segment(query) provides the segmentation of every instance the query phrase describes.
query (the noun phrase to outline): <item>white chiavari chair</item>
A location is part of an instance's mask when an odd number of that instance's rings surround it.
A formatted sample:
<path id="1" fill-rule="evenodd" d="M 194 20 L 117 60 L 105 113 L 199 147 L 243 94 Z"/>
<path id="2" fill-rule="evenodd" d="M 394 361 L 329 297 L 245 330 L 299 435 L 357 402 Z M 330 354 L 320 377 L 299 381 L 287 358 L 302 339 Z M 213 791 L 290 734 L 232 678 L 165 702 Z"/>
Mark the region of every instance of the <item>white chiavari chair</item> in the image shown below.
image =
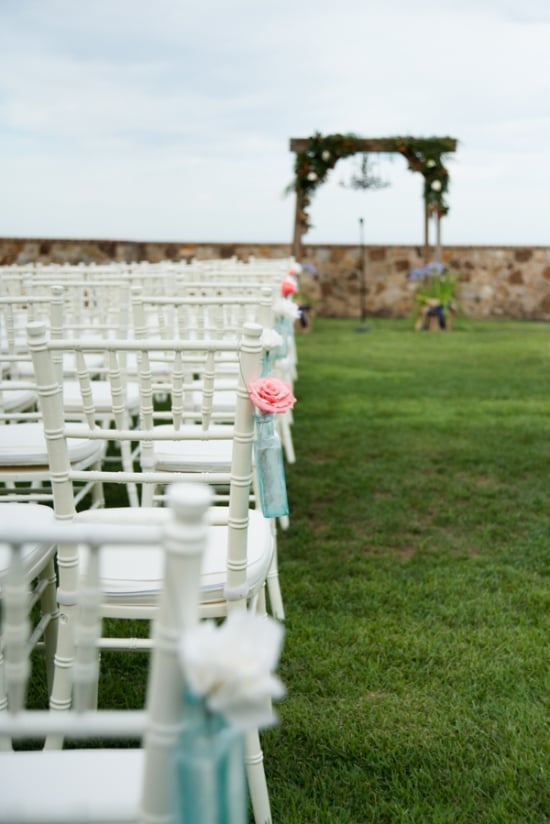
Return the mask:
<path id="1" fill-rule="evenodd" d="M 178 645 L 184 633 L 194 627 L 198 619 L 198 597 L 201 559 L 209 534 L 205 518 L 209 503 L 209 488 L 201 486 L 181 485 L 172 488 L 165 521 L 162 525 L 93 524 L 55 520 L 41 526 L 24 518 L 16 519 L 0 507 L 0 530 L 3 552 L 10 558 L 5 580 L 2 638 L 5 651 L 4 676 L 8 704 L 0 710 L 0 740 L 8 745 L 0 752 L 0 821 L 12 824 L 79 824 L 83 822 L 130 824 L 175 820 L 175 751 L 181 728 L 184 682 L 178 658 Z M 161 548 L 162 558 L 159 574 L 159 608 L 155 616 L 146 708 L 139 710 L 99 710 L 90 708 L 89 693 L 94 691 L 98 665 L 96 643 L 100 631 L 101 567 L 105 555 L 131 540 L 137 557 L 153 544 Z M 27 588 L 28 581 L 23 556 L 29 544 L 86 547 L 88 562 L 74 592 L 79 612 L 74 626 L 78 649 L 72 673 L 73 707 L 63 712 L 25 710 L 25 692 L 29 669 L 27 611 L 29 603 Z M 77 747 L 60 749 L 21 748 L 21 740 L 60 736 L 79 742 Z M 120 740 L 122 745 L 114 747 L 99 742 Z M 14 738 L 20 744 L 15 751 L 10 744 Z"/>
<path id="2" fill-rule="evenodd" d="M 209 433 L 215 384 L 214 360 L 219 353 L 235 352 L 239 354 L 240 370 L 233 430 L 228 505 L 213 507 L 208 541 L 201 577 L 200 616 L 224 618 L 233 609 L 264 610 L 264 586 L 273 556 L 274 538 L 270 522 L 258 511 L 250 508 L 249 494 L 252 474 L 253 408 L 245 386 L 260 374 L 262 351 L 260 325 L 245 324 L 241 340 L 144 340 L 91 342 L 48 338 L 45 323 L 28 324 L 29 348 L 32 354 L 48 448 L 56 517 L 96 524 L 121 520 L 132 527 L 164 519 L 165 509 L 158 507 L 113 507 L 76 512 L 72 484 L 88 479 L 124 488 L 127 483 L 160 485 L 201 480 L 213 485 L 228 483 L 227 472 L 165 472 L 152 468 L 152 444 L 158 441 L 188 440 L 189 434 L 180 430 L 186 415 L 186 393 L 183 377 L 185 359 L 203 364 L 202 430 L 194 434 L 197 441 L 218 437 L 216 432 Z M 97 425 L 91 394 L 86 398 L 90 408 L 85 420 L 77 423 L 66 420 L 63 399 L 63 385 L 55 365 L 60 354 L 73 351 L 80 356 L 79 378 L 85 388 L 90 379 L 86 372 L 86 355 L 101 351 L 108 362 L 114 409 L 122 395 L 121 377 L 126 356 L 133 353 L 139 366 L 140 396 L 139 426 L 132 429 L 117 428 L 109 430 Z M 131 546 L 108 553 L 103 564 L 101 615 L 106 617 L 150 620 L 157 608 L 160 587 L 159 552 L 153 550 L 135 555 Z M 50 702 L 51 708 L 63 710 L 70 700 L 69 675 L 74 654 L 74 594 L 79 559 L 73 548 L 60 547 L 58 552 L 60 621 L 57 662 Z M 70 439 L 127 440 L 140 444 L 140 463 L 133 472 L 109 469 L 73 471 L 68 460 L 67 444 Z M 252 800 L 257 822 L 270 821 L 269 803 L 259 737 L 256 731 L 247 735 L 247 767 Z M 164 353 L 172 367 L 172 378 L 167 393 L 171 399 L 169 428 L 154 427 L 154 396 L 150 359 Z M 146 649 L 151 645 L 143 638 L 101 638 L 101 649 L 122 650 Z M 196 410 L 187 410 L 195 421 Z"/>
<path id="3" fill-rule="evenodd" d="M 28 583 L 28 601 L 32 618 L 27 640 L 28 652 L 43 644 L 45 656 L 47 687 L 49 692 L 53 683 L 54 657 L 56 648 L 59 611 L 57 603 L 57 580 L 55 566 L 56 543 L 49 543 L 41 538 L 26 543 L 21 547 L 19 560 L 21 571 Z M 51 507 L 31 502 L 23 506 L 19 503 L 0 503 L 0 523 L 8 525 L 19 519 L 37 533 L 50 528 L 56 518 Z M 10 559 L 8 548 L 2 542 L 4 531 L 0 530 L 0 614 L 5 608 L 5 593 L 9 575 Z M 0 714 L 7 709 L 7 695 L 5 686 L 4 669 L 5 639 L 0 631 Z M 9 748 L 8 741 L 0 736 L 0 750 Z"/>
<path id="4" fill-rule="evenodd" d="M 126 337 L 128 330 L 128 315 L 129 309 L 128 290 L 125 285 L 113 280 L 92 281 L 88 279 L 77 281 L 65 278 L 63 285 L 47 285 L 47 295 L 36 289 L 29 297 L 13 298 L 0 298 L 0 309 L 6 313 L 7 350 L 4 362 L 9 366 L 11 379 L 3 396 L 7 402 L 13 398 L 11 412 L 18 397 L 36 401 L 33 366 L 26 344 L 26 324 L 30 320 L 48 317 L 52 337 L 97 340 Z M 86 414 L 85 403 L 78 378 L 79 358 L 77 352 L 68 353 L 58 360 L 58 370 L 64 381 L 64 400 L 66 412 L 77 419 Z M 107 368 L 102 354 L 98 352 L 88 358 L 91 379 L 90 388 L 99 423 L 107 427 L 112 424 L 110 386 L 104 375 Z M 136 381 L 125 381 L 124 398 L 119 414 L 125 416 L 129 426 L 138 409 L 138 389 Z M 123 462 L 127 470 L 131 471 L 133 458 L 129 442 L 121 445 Z M 137 507 L 138 501 L 135 485 L 129 484 L 127 489 L 130 504 Z M 102 459 L 110 460 L 106 453 Z"/>
<path id="5" fill-rule="evenodd" d="M 37 402 L 37 394 L 32 361 L 27 345 L 26 326 L 30 321 L 49 320 L 55 335 L 59 336 L 63 333 L 64 289 L 57 285 L 48 287 L 47 293 L 0 297 L 0 315 L 5 344 L 1 353 L 3 376 L 0 385 L 0 501 L 52 502 L 46 443 Z M 83 414 L 82 400 L 75 397 L 77 360 L 74 354 L 57 361 L 59 375 L 66 383 L 68 409 L 78 417 Z M 98 466 L 105 457 L 104 445 L 97 442 L 71 441 L 69 445 L 71 462 L 75 468 L 89 465 Z M 101 502 L 102 492 L 100 485 L 94 485 L 93 491 L 88 485 L 79 489 L 79 501 L 92 492 L 97 505 Z M 103 363 L 103 356 L 95 354 L 93 362 L 95 378 Z"/>
<path id="6" fill-rule="evenodd" d="M 207 378 L 200 373 L 200 363 L 189 363 L 183 378 L 187 399 L 186 422 L 180 433 L 188 432 L 190 437 L 176 442 L 153 441 L 148 459 L 155 470 L 166 472 L 207 472 L 226 473 L 228 481 L 231 462 L 231 433 L 235 414 L 239 373 L 239 363 L 234 353 L 228 351 L 213 363 L 216 374 Z M 269 330 L 273 325 L 272 290 L 268 287 L 261 286 L 257 294 L 240 297 L 231 294 L 173 297 L 144 295 L 139 287 L 132 288 L 132 315 L 136 340 L 157 334 L 160 338 L 223 339 L 237 339 L 244 322 L 256 322 Z M 271 611 L 276 618 L 284 620 L 284 609 L 275 548 L 267 582 Z M 216 433 L 217 439 L 204 437 L 197 441 L 197 433 L 203 427 L 202 412 L 204 380 L 212 381 L 212 422 L 208 431 Z M 163 387 L 160 363 L 152 361 L 151 366 L 155 378 L 153 393 L 161 394 Z M 150 484 L 143 491 L 145 505 L 152 505 L 158 497 Z M 217 487 L 218 497 L 224 494 L 219 482 Z M 281 520 L 285 529 L 289 521 L 286 517 Z M 274 521 L 272 526 L 275 543 L 276 531 Z M 264 343 L 264 363 L 267 356 Z M 256 489 L 253 500 L 258 498 Z"/>

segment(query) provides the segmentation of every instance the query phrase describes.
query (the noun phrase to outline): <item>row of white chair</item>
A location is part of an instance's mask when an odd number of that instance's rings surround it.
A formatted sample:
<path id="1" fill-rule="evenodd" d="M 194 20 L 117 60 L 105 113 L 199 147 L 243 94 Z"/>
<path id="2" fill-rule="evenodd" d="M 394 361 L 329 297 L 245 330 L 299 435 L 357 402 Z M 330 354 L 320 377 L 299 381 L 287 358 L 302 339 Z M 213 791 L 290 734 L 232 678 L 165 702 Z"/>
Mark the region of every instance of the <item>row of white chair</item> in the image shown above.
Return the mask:
<path id="1" fill-rule="evenodd" d="M 73 482 L 114 483 L 123 486 L 131 481 L 142 486 L 203 479 L 213 484 L 229 484 L 229 506 L 213 508 L 210 517 L 211 524 L 201 577 L 200 616 L 224 618 L 231 609 L 263 610 L 263 590 L 274 554 L 274 534 L 271 523 L 257 510 L 250 509 L 249 494 L 252 476 L 253 411 L 246 386 L 260 375 L 262 352 L 260 325 L 245 325 L 243 341 L 114 341 L 90 342 L 47 338 L 45 323 L 29 323 L 29 345 L 32 353 L 46 437 L 56 517 L 91 526 L 114 522 L 132 527 L 164 521 L 167 509 L 157 507 L 88 509 L 78 512 Z M 169 351 L 174 355 L 170 388 L 173 418 L 186 412 L 181 371 L 182 357 L 212 360 L 218 351 L 239 353 L 239 373 L 230 472 L 168 472 L 145 466 L 144 454 L 134 473 L 89 467 L 74 468 L 70 463 L 68 445 L 71 440 L 91 444 L 115 440 L 139 441 L 147 446 L 159 439 L 170 442 L 190 438 L 175 421 L 157 433 L 153 418 L 153 388 L 150 364 L 151 354 Z M 153 546 L 137 555 L 132 543 L 124 547 L 111 548 L 105 557 L 101 578 L 101 616 L 150 620 L 157 611 L 161 579 L 160 549 Z M 50 707 L 52 712 L 65 712 L 71 705 L 71 675 L 74 660 L 76 595 L 82 558 L 78 548 L 74 544 L 57 546 L 58 580 L 57 604 L 61 614 L 54 657 Z M 69 351 L 79 360 L 78 374 L 84 397 L 92 382 L 85 365 L 87 355 L 100 351 L 108 355 L 116 430 L 98 426 L 91 393 L 86 402 L 87 416 L 79 423 L 67 422 L 63 400 L 63 381 L 60 377 L 56 356 Z M 116 405 L 123 393 L 119 356 L 136 353 L 141 374 L 139 428 L 128 428 Z M 252 801 L 257 821 L 270 821 L 269 802 L 258 733 L 254 731 L 247 735 L 247 764 Z M 195 432 L 196 440 L 207 440 L 212 397 L 206 380 L 200 411 L 202 422 Z M 126 650 L 149 645 L 134 638 L 108 639 L 101 639 L 102 648 Z M 25 521 L 32 515 L 26 503 L 10 513 L 12 522 L 17 516 Z M 62 741 L 49 736 L 46 747 L 59 747 Z"/>
<path id="2" fill-rule="evenodd" d="M 139 285 L 147 292 L 159 294 L 178 294 L 181 288 L 228 287 L 238 287 L 242 290 L 256 283 L 273 287 L 277 286 L 288 270 L 289 260 L 261 261 L 252 259 L 247 262 L 227 260 L 193 261 L 189 263 L 172 261 L 128 263 L 112 262 L 107 264 L 49 265 L 36 264 L 16 265 L 0 267 L 0 294 L 30 294 L 53 283 L 77 282 L 82 286 L 92 283 L 113 281 L 130 285 Z"/>
<path id="3" fill-rule="evenodd" d="M 134 353 L 140 365 L 140 375 L 145 384 L 139 395 L 150 404 L 154 393 L 150 367 L 152 355 L 173 352 L 177 362 L 179 353 L 204 351 L 214 346 L 226 353 L 235 347 L 235 341 L 169 341 L 164 338 L 154 341 L 100 341 L 88 339 L 46 339 L 44 324 L 36 323 L 29 327 L 35 369 L 38 381 L 46 434 L 55 433 L 48 441 L 48 457 L 54 483 L 54 499 L 58 517 L 78 518 L 72 484 L 90 476 L 95 484 L 116 479 L 104 469 L 89 476 L 89 467 L 75 468 L 68 459 L 70 440 L 95 443 L 114 438 L 122 442 L 140 439 L 156 442 L 156 433 L 151 432 L 152 418 L 140 410 L 140 419 L 148 421 L 142 433 L 122 425 L 112 410 L 118 429 L 110 433 L 98 426 L 91 392 L 88 398 L 88 415 L 86 421 L 75 427 L 66 423 L 59 354 L 72 354 L 78 366 L 78 377 L 84 403 L 93 381 L 94 368 L 86 369 L 86 358 L 100 353 L 108 355 L 110 379 L 114 388 L 112 396 L 120 399 L 122 364 Z M 238 608 L 239 604 L 252 609 L 261 608 L 262 588 L 274 557 L 275 539 L 272 526 L 248 511 L 248 492 L 243 489 L 251 483 L 251 455 L 250 402 L 246 393 L 246 383 L 259 374 L 262 352 L 260 327 L 249 327 L 247 332 L 249 347 L 247 367 L 243 361 L 246 345 L 241 354 L 236 408 L 245 406 L 248 419 L 246 432 L 235 420 L 230 482 L 231 491 L 226 523 L 215 523 L 218 528 L 225 529 L 228 563 L 223 571 L 210 570 L 206 576 L 206 597 L 203 601 L 203 614 L 226 615 L 229 608 Z M 60 573 L 60 606 L 64 617 L 53 667 L 52 709 L 66 710 L 70 703 L 70 681 L 63 670 L 71 660 L 74 643 L 74 621 L 69 620 L 73 609 L 78 562 L 74 554 L 64 555 L 61 547 L 58 556 Z M 105 605 L 107 615 L 112 608 L 118 615 L 117 594 L 122 597 L 122 615 L 150 617 L 154 613 L 158 587 L 158 572 L 154 591 L 143 592 L 143 582 L 155 581 L 150 569 L 135 572 L 139 579 L 127 589 L 125 583 L 120 590 L 120 559 L 111 554 L 109 559 L 116 560 L 114 572 L 107 572 L 115 589 L 108 594 Z M 251 793 L 257 821 L 269 821 L 269 804 L 258 736 L 255 732 L 248 737 L 248 765 Z M 176 477 L 173 473 L 149 471 L 143 474 L 143 466 L 130 477 L 125 473 L 117 473 L 117 482 L 133 482 L 146 485 L 171 482 Z M 185 408 L 182 380 L 179 387 L 171 386 L 168 394 L 182 403 L 172 403 L 172 410 L 191 413 L 191 408 Z M 82 520 L 94 519 L 97 514 L 101 522 L 116 517 L 114 509 L 82 513 Z M 163 432 L 163 441 L 174 442 L 184 439 L 180 420 L 171 433 Z M 257 552 L 251 565 L 246 544 L 251 532 L 251 520 L 257 527 L 253 542 Z M 150 516 L 163 517 L 166 511 L 157 509 L 152 513 L 142 509 L 138 517 L 149 523 Z M 208 417 L 208 404 L 201 403 L 204 424 L 199 440 L 206 440 L 205 411 Z M 51 555 L 44 569 L 44 580 L 51 581 Z M 205 478 L 214 483 L 226 483 L 227 475 L 220 475 Z M 180 378 L 183 373 L 172 363 L 173 374 Z M 44 615 L 43 619 L 55 625 L 52 616 Z M 215 519 L 220 520 L 220 512 L 215 512 Z M 63 570 L 68 571 L 61 584 Z M 253 353 L 255 366 L 251 371 Z M 135 511 L 130 522 L 135 522 Z M 57 743 L 50 738 L 49 745 Z"/>
<path id="4" fill-rule="evenodd" d="M 76 314 L 73 312 L 75 301 L 72 295 L 67 306 L 66 286 L 51 286 L 49 299 L 43 295 L 24 298 L 0 297 L 0 328 L 4 328 L 4 367 L 11 361 L 10 381 L 4 384 L 5 392 L 0 394 L 0 411 L 21 408 L 21 393 L 27 390 L 22 399 L 32 400 L 32 393 L 18 381 L 33 374 L 29 359 L 25 360 L 25 345 L 21 339 L 24 333 L 23 324 L 28 319 L 49 315 L 52 335 L 59 337 L 126 338 L 130 337 L 141 338 L 155 334 L 161 337 L 236 337 L 245 320 L 259 322 L 265 327 L 271 327 L 274 323 L 271 290 L 262 287 L 256 296 L 186 297 L 144 296 L 138 286 L 132 289 L 131 305 L 124 313 L 120 311 L 124 303 L 117 288 L 110 303 L 116 306 L 121 315 L 133 314 L 133 325 L 123 321 L 99 324 L 95 304 L 93 311 L 87 305 L 86 310 L 87 323 L 82 317 L 82 306 Z M 293 462 L 294 458 L 288 417 L 280 421 L 288 460 Z M 65 403 L 76 413 L 82 407 L 77 391 L 71 394 L 70 384 L 65 386 Z M 136 393 L 131 391 L 130 382 L 126 402 L 128 415 L 136 409 Z M 92 388 L 96 395 L 106 388 L 104 383 L 94 383 Z M 66 360 L 64 370 L 74 372 L 75 364 Z M 224 366 L 228 372 L 236 369 L 228 363 Z M 10 409 L 1 409 L 3 398 Z M 133 366 L 131 377 L 135 377 L 135 364 Z M 98 367 L 102 359 L 98 356 Z"/>
<path id="5" fill-rule="evenodd" d="M 253 312 L 248 316 L 270 326 L 272 316 L 269 290 L 263 287 L 258 301 L 250 298 L 180 299 L 145 297 L 137 287 L 132 290 L 134 326 L 132 337 L 141 338 L 154 332 L 165 338 L 169 335 L 189 331 L 196 337 L 229 335 L 235 339 L 245 309 Z M 48 478 L 45 444 L 40 425 L 27 423 L 14 430 L 0 429 L 1 459 L 3 471 L 0 478 L 11 485 L 4 499 L 19 500 L 29 492 L 15 489 L 14 483 L 28 481 L 36 485 Z M 213 416 L 225 422 L 231 420 L 234 413 L 237 363 L 224 360 L 215 367 L 224 373 L 229 370 L 233 377 L 215 393 Z M 66 413 L 81 417 L 87 402 L 74 375 L 78 356 L 68 352 L 63 357 L 63 366 L 70 370 L 69 377 L 64 379 L 63 394 Z M 124 416 L 128 429 L 132 416 L 137 416 L 138 389 L 134 364 L 128 381 L 129 360 L 133 354 L 125 354 L 125 367 L 120 376 L 125 389 L 124 396 L 119 405 L 119 416 Z M 67 323 L 63 314 L 63 289 L 56 285 L 52 290 L 50 314 L 52 336 L 73 335 L 78 339 L 83 330 Z M 92 380 L 89 385 L 97 420 L 107 425 L 114 420 L 110 389 L 107 381 Z M 103 459 L 106 451 L 98 451 L 98 445 L 85 448 L 72 440 L 69 445 L 73 464 L 82 469 Z M 167 472 L 189 463 L 190 445 L 181 443 L 163 451 L 162 464 Z M 205 435 L 200 451 L 208 456 L 207 466 L 218 465 L 219 471 L 228 471 L 228 444 L 220 453 L 220 443 L 208 446 Z M 284 612 L 275 560 L 269 578 L 270 599 L 274 613 L 282 619 Z M 290 432 L 291 412 L 279 417 L 280 429 L 288 460 L 294 461 L 294 451 Z M 28 373 L 22 355 L 21 342 L 11 345 L 18 376 Z M 128 440 L 120 442 L 124 470 L 131 472 L 133 454 Z M 154 319 L 152 328 L 146 317 L 146 307 L 150 314 L 152 308 L 172 311 L 172 319 Z M 165 369 L 158 357 L 151 363 L 157 381 L 153 391 L 165 393 L 158 370 Z M 37 308 L 44 309 L 45 298 L 27 298 L 27 306 L 36 317 Z M 137 505 L 138 499 L 135 482 L 129 480 L 126 486 L 131 505 Z M 89 364 L 96 373 L 101 371 L 102 354 L 88 355 Z M 48 500 L 48 492 L 32 487 L 32 500 Z M 102 340 L 103 336 L 96 331 L 97 326 L 92 324 L 85 337 Z M 13 298 L 1 298 L 0 307 L 12 308 Z M 145 503 L 152 503 L 151 487 L 145 487 Z M 204 310 L 215 314 L 215 325 L 205 319 Z M 227 309 L 238 312 L 236 321 L 230 324 Z M 95 506 L 100 505 L 103 500 L 100 490 L 95 490 Z M 196 472 L 205 463 L 195 456 Z M 89 489 L 85 484 L 79 493 L 82 498 Z M 13 380 L 4 384 L 13 388 L 19 385 Z M 192 368 L 188 365 L 186 372 L 192 382 Z M 195 313 L 194 321 L 190 322 L 189 311 Z M 183 324 L 180 314 L 182 310 L 186 313 Z M 282 525 L 287 526 L 287 519 L 281 519 Z M 123 334 L 116 330 L 115 339 Z M 201 368 L 195 364 L 195 372 Z"/>
<path id="6" fill-rule="evenodd" d="M 208 338 L 205 327 L 190 340 L 166 338 L 175 325 L 158 325 L 159 336 L 152 342 L 147 321 L 131 341 L 48 337 L 43 322 L 28 326 L 46 435 L 49 466 L 53 483 L 54 505 L 58 517 L 108 523 L 122 514 L 127 522 L 129 513 L 94 509 L 77 514 L 79 501 L 74 492 L 76 483 L 90 479 L 96 490 L 105 481 L 137 485 L 149 491 L 156 484 L 163 486 L 178 477 L 197 478 L 197 452 L 192 459 L 179 454 L 177 472 L 152 456 L 161 438 L 169 443 L 168 456 L 184 443 L 219 443 L 229 432 L 218 432 L 214 405 L 216 372 L 212 355 L 218 353 L 227 379 L 229 357 L 240 349 L 236 338 Z M 249 494 L 252 478 L 251 445 L 253 434 L 252 410 L 245 385 L 260 373 L 262 356 L 261 327 L 248 325 L 235 378 L 239 381 L 221 391 L 233 393 L 234 427 L 231 435 L 232 455 L 225 458 L 226 471 L 204 472 L 204 450 L 200 449 L 199 476 L 216 485 L 229 484 L 229 508 L 224 516 L 218 507 L 213 511 L 216 531 L 226 549 L 227 565 L 207 568 L 203 582 L 201 614 L 225 616 L 230 609 L 263 609 L 263 587 L 269 574 L 276 574 L 275 553 L 276 546 L 274 527 L 249 508 Z M 39 572 L 43 627 L 49 625 L 50 674 L 52 682 L 51 709 L 65 711 L 70 704 L 71 681 L 64 669 L 70 671 L 74 645 L 74 595 L 77 583 L 78 558 L 73 549 L 66 555 L 60 546 L 58 556 L 60 581 L 59 604 L 52 608 L 52 552 L 51 547 Z M 125 552 L 109 553 L 108 586 L 102 609 L 106 615 L 119 613 L 127 617 L 152 617 L 158 600 L 158 574 L 154 577 L 155 560 L 126 578 Z M 145 442 L 138 467 L 133 471 L 117 472 L 115 477 L 104 468 L 73 465 L 69 448 L 75 443 L 98 446 L 108 440 L 124 444 Z M 251 793 L 256 821 L 270 821 L 269 802 L 257 732 L 248 736 L 247 758 Z M 101 418 L 93 396 L 98 354 L 108 359 L 107 375 L 112 388 L 114 431 L 97 424 Z M 72 357 L 77 365 L 78 385 L 85 417 L 78 425 L 66 420 L 66 382 L 62 371 L 63 355 Z M 139 428 L 131 427 L 120 406 L 128 385 L 127 364 L 134 358 L 140 389 Z M 164 427 L 155 426 L 152 399 L 162 390 L 172 401 Z M 132 512 L 130 522 L 149 523 L 151 517 L 163 519 L 167 512 L 157 509 Z M 58 607 L 64 616 L 53 662 L 51 652 Z M 168 367 L 161 383 L 153 380 L 155 358 Z M 184 381 L 186 373 L 203 378 L 191 386 Z M 201 420 L 200 431 L 188 438 L 198 416 Z M 50 736 L 48 746 L 60 743 Z M 253 544 L 256 554 L 248 555 Z"/>

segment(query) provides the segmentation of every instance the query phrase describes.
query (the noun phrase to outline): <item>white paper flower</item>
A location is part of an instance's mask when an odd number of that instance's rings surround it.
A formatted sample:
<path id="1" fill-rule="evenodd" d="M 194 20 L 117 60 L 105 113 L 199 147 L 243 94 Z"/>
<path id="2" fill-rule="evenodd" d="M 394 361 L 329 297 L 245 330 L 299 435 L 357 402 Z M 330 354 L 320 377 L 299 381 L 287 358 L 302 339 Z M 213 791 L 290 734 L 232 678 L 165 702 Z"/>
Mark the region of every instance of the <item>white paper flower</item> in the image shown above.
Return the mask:
<path id="1" fill-rule="evenodd" d="M 308 180 L 313 182 L 317 180 L 317 174 L 314 172 L 310 172 L 309 174 L 308 172 L 307 178 Z"/>
<path id="2" fill-rule="evenodd" d="M 426 162 L 426 166 L 431 168 L 436 166 L 436 161 L 433 159 L 428 159 Z"/>
<path id="3" fill-rule="evenodd" d="M 431 184 L 431 189 L 435 191 L 440 191 L 442 187 L 442 183 L 438 180 L 434 180 Z"/>
<path id="4" fill-rule="evenodd" d="M 273 305 L 273 312 L 275 316 L 289 317 L 292 320 L 297 320 L 300 314 L 298 305 L 293 302 L 291 298 L 278 298 Z"/>
<path id="5" fill-rule="evenodd" d="M 329 160 L 331 156 L 330 152 L 328 150 L 324 150 L 321 156 L 322 158 L 325 162 Z"/>
<path id="6" fill-rule="evenodd" d="M 277 348 L 283 346 L 283 339 L 281 335 L 274 329 L 265 327 L 263 330 L 261 338 L 261 343 L 264 350 L 269 350 Z"/>
<path id="7" fill-rule="evenodd" d="M 278 662 L 282 645 L 283 631 L 281 625 L 272 618 L 243 611 L 231 612 L 223 624 L 217 625 L 211 622 L 203 622 L 185 635 L 180 646 L 180 659 L 187 684 L 192 693 L 205 699 L 208 709 L 222 714 L 229 724 L 242 730 L 257 729 L 271 725 L 277 721 L 271 706 L 271 700 L 282 697 L 285 692 L 284 686 L 274 673 Z"/>

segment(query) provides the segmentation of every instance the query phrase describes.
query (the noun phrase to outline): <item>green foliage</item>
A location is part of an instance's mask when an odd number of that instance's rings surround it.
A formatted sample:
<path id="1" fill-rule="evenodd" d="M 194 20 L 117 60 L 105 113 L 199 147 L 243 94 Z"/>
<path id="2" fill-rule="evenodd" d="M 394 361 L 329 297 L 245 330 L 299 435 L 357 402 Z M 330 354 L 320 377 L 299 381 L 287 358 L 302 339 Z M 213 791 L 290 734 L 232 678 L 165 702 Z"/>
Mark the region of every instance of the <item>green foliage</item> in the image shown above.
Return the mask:
<path id="1" fill-rule="evenodd" d="M 447 214 L 449 209 L 446 197 L 449 185 L 449 173 L 443 161 L 447 153 L 454 150 L 455 141 L 450 138 L 436 138 L 420 139 L 409 137 L 396 138 L 398 145 L 398 149 L 406 158 L 411 171 L 420 172 L 424 178 L 424 197 L 429 213 L 436 213 L 441 217 Z"/>
<path id="2" fill-rule="evenodd" d="M 326 135 L 316 132 L 308 140 L 306 149 L 296 153 L 294 168 L 294 180 L 287 188 L 287 193 L 294 191 L 300 196 L 301 209 L 298 218 L 303 234 L 311 227 L 308 210 L 315 191 L 327 178 L 330 170 L 334 168 L 338 160 L 365 151 L 365 139 L 351 133 L 342 134 L 338 133 Z M 449 209 L 446 199 L 449 185 L 449 173 L 443 161 L 447 154 L 455 150 L 456 142 L 453 138 L 445 137 L 416 138 L 409 136 L 399 136 L 366 142 L 385 144 L 387 151 L 401 153 L 406 159 L 410 170 L 422 173 L 424 180 L 423 196 L 429 213 L 444 216 Z M 363 176 L 359 178 L 359 188 L 366 188 L 367 175 L 365 170 Z M 371 188 L 381 188 L 380 184 Z"/>
<path id="3" fill-rule="evenodd" d="M 415 269 L 410 273 L 410 279 L 417 284 L 414 293 L 415 301 L 420 307 L 432 301 L 438 301 L 444 307 L 458 308 L 457 292 L 458 288 L 458 276 L 452 273 L 442 264 L 430 263 L 423 267 Z"/>
<path id="4" fill-rule="evenodd" d="M 316 132 L 308 141 L 308 147 L 305 151 L 297 152 L 294 165 L 295 178 L 292 184 L 288 187 L 287 191 L 297 191 L 301 196 L 302 210 L 299 217 L 304 233 L 312 226 L 309 222 L 308 208 L 314 193 L 317 189 L 327 178 L 329 171 L 334 168 L 338 160 L 352 155 L 359 151 L 358 144 L 359 138 L 353 134 L 335 134 L 324 136 Z"/>

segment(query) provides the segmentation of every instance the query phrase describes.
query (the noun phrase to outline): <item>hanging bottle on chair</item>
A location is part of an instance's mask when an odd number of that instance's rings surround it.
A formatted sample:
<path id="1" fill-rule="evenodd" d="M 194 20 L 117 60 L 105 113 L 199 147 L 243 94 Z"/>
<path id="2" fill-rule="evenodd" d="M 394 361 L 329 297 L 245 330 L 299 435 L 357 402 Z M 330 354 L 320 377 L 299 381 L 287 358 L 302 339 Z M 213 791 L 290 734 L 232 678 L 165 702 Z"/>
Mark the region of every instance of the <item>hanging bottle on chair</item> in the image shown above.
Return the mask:
<path id="1" fill-rule="evenodd" d="M 276 518 L 288 515 L 289 511 L 284 464 L 281 441 L 276 431 L 274 415 L 259 414 L 255 416 L 256 436 L 254 444 L 254 455 L 261 509 L 266 518 Z"/>
<path id="2" fill-rule="evenodd" d="M 282 447 L 275 425 L 275 414 L 283 414 L 293 407 L 296 401 L 290 386 L 279 378 L 267 375 L 259 378 L 249 384 L 247 388 L 250 399 L 256 408 L 254 419 L 256 435 L 254 443 L 254 458 L 261 508 L 265 517 L 274 518 L 286 516 L 289 512 Z"/>

